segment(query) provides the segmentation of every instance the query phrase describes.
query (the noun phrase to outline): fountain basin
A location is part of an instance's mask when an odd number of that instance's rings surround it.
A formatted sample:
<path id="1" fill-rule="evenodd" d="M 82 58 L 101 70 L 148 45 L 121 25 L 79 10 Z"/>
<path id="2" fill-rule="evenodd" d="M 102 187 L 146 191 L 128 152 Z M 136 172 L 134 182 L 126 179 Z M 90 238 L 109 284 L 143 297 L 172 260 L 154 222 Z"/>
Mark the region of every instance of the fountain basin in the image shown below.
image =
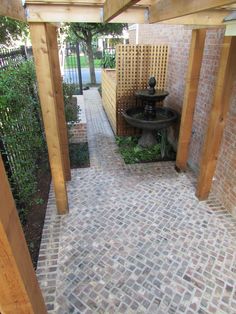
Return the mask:
<path id="1" fill-rule="evenodd" d="M 178 113 L 174 110 L 170 108 L 166 107 L 159 107 L 154 109 L 156 113 L 156 117 L 152 120 L 146 120 L 144 114 L 144 110 L 141 106 L 137 108 L 131 108 L 122 113 L 126 121 L 131 125 L 137 128 L 140 128 L 144 130 L 158 130 L 162 129 L 167 128 L 173 124 L 177 119 L 178 117 Z"/>
<path id="2" fill-rule="evenodd" d="M 170 108 L 166 107 L 158 107 L 153 109 L 156 114 L 154 118 L 150 119 L 145 118 L 144 107 L 138 107 L 136 108 L 131 108 L 122 113 L 125 119 L 131 126 L 142 129 L 142 135 L 139 141 L 139 145 L 146 148 L 156 144 L 156 139 L 153 133 L 154 130 L 159 130 L 166 129 L 175 123 L 178 117 L 178 113 L 174 110 Z"/>

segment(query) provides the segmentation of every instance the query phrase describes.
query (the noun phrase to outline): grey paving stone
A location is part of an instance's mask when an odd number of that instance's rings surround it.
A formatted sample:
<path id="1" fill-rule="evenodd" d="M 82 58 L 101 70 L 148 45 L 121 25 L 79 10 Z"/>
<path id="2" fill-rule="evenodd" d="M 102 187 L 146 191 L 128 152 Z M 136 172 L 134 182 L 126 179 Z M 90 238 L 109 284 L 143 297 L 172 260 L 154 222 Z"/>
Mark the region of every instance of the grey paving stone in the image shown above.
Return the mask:
<path id="1" fill-rule="evenodd" d="M 72 181 L 67 183 L 70 211 L 68 215 L 58 217 L 52 187 L 50 192 L 37 271 L 39 281 L 50 313 L 151 313 L 159 314 L 166 313 L 236 313 L 236 222 L 217 200 L 211 196 L 208 201 L 199 202 L 195 196 L 196 177 L 190 172 L 176 173 L 172 162 L 125 165 L 118 151 L 113 134 L 102 107 L 100 96 L 95 88 L 84 93 L 88 130 L 88 137 L 91 162 L 91 168 L 72 170 Z"/>

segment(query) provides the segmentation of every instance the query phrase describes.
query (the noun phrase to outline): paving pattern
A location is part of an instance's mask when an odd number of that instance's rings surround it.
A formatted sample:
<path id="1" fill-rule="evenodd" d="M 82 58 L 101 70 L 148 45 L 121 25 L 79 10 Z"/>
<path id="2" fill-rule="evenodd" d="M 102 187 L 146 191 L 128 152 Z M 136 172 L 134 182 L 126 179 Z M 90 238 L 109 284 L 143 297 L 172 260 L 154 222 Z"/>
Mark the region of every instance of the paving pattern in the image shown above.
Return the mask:
<path id="1" fill-rule="evenodd" d="M 118 152 L 111 129 L 101 106 L 101 99 L 96 89 L 85 92 L 85 98 L 91 168 L 72 170 L 72 180 L 68 185 L 70 212 L 67 216 L 57 216 L 53 191 L 50 194 L 37 272 L 49 313 L 65 314 L 72 313 L 148 313 L 162 314 L 182 313 L 191 314 L 218 313 L 236 313 L 236 220 L 211 196 L 207 202 L 199 202 L 195 196 L 195 177 L 190 173 L 176 173 L 172 162 L 153 163 L 134 165 L 125 165 Z"/>

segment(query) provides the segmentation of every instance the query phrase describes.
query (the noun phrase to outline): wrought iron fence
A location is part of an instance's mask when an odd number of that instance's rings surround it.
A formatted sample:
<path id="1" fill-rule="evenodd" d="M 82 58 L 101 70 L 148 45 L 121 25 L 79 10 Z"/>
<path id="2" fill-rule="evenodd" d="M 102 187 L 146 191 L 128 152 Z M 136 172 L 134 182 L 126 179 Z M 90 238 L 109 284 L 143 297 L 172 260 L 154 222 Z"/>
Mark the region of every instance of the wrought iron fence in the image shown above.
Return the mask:
<path id="1" fill-rule="evenodd" d="M 19 47 L 21 48 L 15 49 L 9 49 L 1 48 L 0 51 L 0 70 L 4 70 L 5 69 L 11 64 L 15 66 L 16 66 L 22 62 L 32 57 L 32 47 L 28 48 L 24 46 Z"/>
<path id="2" fill-rule="evenodd" d="M 79 43 L 75 44 L 68 43 L 66 44 L 65 53 L 64 71 L 63 77 L 63 81 L 68 84 L 73 84 L 78 86 L 79 90 L 79 94 L 82 94 L 82 77 L 80 59 L 80 48 Z"/>

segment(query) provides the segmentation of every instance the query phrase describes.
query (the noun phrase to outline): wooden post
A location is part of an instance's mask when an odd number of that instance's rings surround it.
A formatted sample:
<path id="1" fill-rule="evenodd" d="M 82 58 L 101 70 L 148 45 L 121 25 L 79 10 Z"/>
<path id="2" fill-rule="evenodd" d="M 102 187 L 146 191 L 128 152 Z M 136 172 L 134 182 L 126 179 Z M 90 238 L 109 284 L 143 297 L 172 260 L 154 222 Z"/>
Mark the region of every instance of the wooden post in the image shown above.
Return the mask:
<path id="1" fill-rule="evenodd" d="M 64 176 L 66 181 L 72 180 L 71 179 L 70 163 L 69 154 L 68 137 L 67 130 L 67 126 L 65 116 L 64 103 L 62 83 L 59 58 L 57 38 L 57 27 L 51 24 L 47 23 L 46 27 L 48 42 L 50 60 L 52 71 L 55 93 L 57 109 L 59 129 L 61 144 L 62 151 L 63 161 Z"/>
<path id="2" fill-rule="evenodd" d="M 47 313 L 42 295 L 38 284 L 22 229 L 17 212 L 15 204 L 10 187 L 1 156 L 0 157 L 0 238 L 0 313 L 9 314 L 15 313 L 20 314 L 30 313 L 35 314 L 43 314 Z"/>
<path id="3" fill-rule="evenodd" d="M 221 54 L 216 84 L 213 102 L 210 114 L 209 122 L 204 144 L 200 166 L 200 170 L 196 194 L 199 199 L 202 200 L 207 198 L 209 194 L 216 166 L 218 156 L 224 128 L 231 97 L 233 84 L 236 74 L 236 37 L 229 36 L 224 38 Z"/>
<path id="4" fill-rule="evenodd" d="M 191 138 L 193 119 L 195 106 L 197 95 L 201 66 L 205 40 L 206 33 L 206 29 L 196 29 L 192 31 L 192 35 L 188 67 L 186 79 L 186 83 L 182 113 L 181 120 L 180 133 L 178 143 L 178 148 L 177 152 L 176 165 L 177 169 L 185 169 L 187 165 L 189 146 Z"/>
<path id="5" fill-rule="evenodd" d="M 64 177 L 62 152 L 60 138 L 59 125 L 54 85 L 53 81 L 54 79 L 52 66 L 50 62 L 51 60 L 49 52 L 49 42 L 46 29 L 46 23 L 30 23 L 30 30 L 37 77 L 41 106 L 47 142 L 50 164 L 56 199 L 57 208 L 59 214 L 64 214 L 68 212 L 68 203 L 65 179 Z"/>

